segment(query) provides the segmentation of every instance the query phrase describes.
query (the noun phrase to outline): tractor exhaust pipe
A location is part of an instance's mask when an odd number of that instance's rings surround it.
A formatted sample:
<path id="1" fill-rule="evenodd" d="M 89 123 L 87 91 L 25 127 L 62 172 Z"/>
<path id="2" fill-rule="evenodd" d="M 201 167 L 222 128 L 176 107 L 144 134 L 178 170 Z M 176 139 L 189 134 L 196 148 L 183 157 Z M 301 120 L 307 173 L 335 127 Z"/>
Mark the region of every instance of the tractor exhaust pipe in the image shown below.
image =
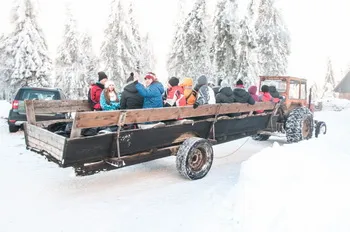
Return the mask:
<path id="1" fill-rule="evenodd" d="M 309 105 L 308 103 L 309 107 L 308 105 L 309 110 L 311 110 L 311 104 L 312 98 L 311 100 L 312 96 L 312 88 L 310 88 L 309 95 Z"/>

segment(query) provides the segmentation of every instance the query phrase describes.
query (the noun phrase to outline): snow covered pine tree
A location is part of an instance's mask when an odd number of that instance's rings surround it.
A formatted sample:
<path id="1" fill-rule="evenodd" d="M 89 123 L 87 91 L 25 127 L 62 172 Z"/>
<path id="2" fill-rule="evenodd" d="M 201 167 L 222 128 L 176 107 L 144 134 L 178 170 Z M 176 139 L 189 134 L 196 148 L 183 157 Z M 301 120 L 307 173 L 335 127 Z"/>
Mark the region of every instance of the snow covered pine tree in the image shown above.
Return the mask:
<path id="1" fill-rule="evenodd" d="M 334 72 L 333 70 L 332 63 L 330 58 L 328 58 L 327 65 L 327 72 L 325 78 L 323 89 L 322 99 L 323 98 L 334 98 L 335 96 L 335 91 L 334 93 L 335 85 Z"/>
<path id="2" fill-rule="evenodd" d="M 113 0 L 111 4 L 111 11 L 109 17 L 107 29 L 106 29 L 103 43 L 101 49 L 101 61 L 107 76 L 111 79 L 113 79 L 116 85 L 116 89 L 120 90 L 131 71 L 135 70 L 139 62 L 139 56 L 134 54 L 140 54 L 138 42 L 140 42 L 135 36 L 132 29 L 129 25 L 130 21 L 125 13 L 125 11 L 121 0 Z"/>
<path id="3" fill-rule="evenodd" d="M 82 66 L 81 59 L 82 59 L 80 39 L 77 30 L 77 25 L 76 21 L 73 16 L 69 6 L 67 6 L 66 11 L 66 21 L 64 30 L 63 41 L 59 46 L 57 51 L 58 53 L 56 59 L 56 79 L 55 86 L 61 88 L 69 99 L 78 99 L 86 95 L 82 93 L 82 90 L 78 90 L 86 83 L 81 84 L 81 77 L 85 71 Z"/>
<path id="4" fill-rule="evenodd" d="M 29 86 L 46 87 L 50 86 L 50 77 L 52 66 L 52 62 L 49 56 L 45 37 L 37 21 L 37 16 L 38 14 L 36 6 L 32 0 L 20 0 L 15 2 L 16 4 L 13 11 L 12 18 L 12 22 L 14 25 L 14 29 L 5 40 L 6 48 L 5 48 L 7 56 L 11 60 L 6 63 L 6 68 L 5 81 L 7 86 L 11 88 L 12 92 L 18 88 L 25 85 Z"/>
<path id="5" fill-rule="evenodd" d="M 290 35 L 288 30 L 284 22 L 281 14 L 275 6 L 275 0 L 261 0 L 259 9 L 258 16 L 255 26 L 257 36 L 258 52 L 260 75 L 285 75 L 288 65 L 288 57 L 290 54 Z"/>
<path id="6" fill-rule="evenodd" d="M 239 30 L 238 23 L 236 15 L 237 9 L 237 4 L 235 0 L 220 0 L 217 5 L 214 17 L 214 30 L 213 53 L 213 63 L 215 71 L 216 80 L 228 78 L 228 82 L 232 85 L 234 80 L 233 79 L 237 71 L 237 55 L 237 42 L 239 38 Z"/>

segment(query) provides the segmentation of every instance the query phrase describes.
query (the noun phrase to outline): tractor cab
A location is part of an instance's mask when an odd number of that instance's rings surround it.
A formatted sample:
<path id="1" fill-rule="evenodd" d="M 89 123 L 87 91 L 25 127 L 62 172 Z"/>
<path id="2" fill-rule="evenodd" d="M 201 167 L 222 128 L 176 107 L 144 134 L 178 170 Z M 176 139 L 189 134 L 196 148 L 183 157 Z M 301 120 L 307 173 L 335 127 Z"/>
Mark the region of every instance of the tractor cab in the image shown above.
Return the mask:
<path id="1" fill-rule="evenodd" d="M 260 76 L 260 85 L 259 90 L 264 84 L 270 87 L 273 86 L 275 87 L 279 94 L 279 95 L 284 97 L 284 100 L 287 111 L 289 111 L 295 108 L 302 106 L 308 106 L 307 85 L 307 80 L 305 79 L 293 77 L 285 76 Z"/>

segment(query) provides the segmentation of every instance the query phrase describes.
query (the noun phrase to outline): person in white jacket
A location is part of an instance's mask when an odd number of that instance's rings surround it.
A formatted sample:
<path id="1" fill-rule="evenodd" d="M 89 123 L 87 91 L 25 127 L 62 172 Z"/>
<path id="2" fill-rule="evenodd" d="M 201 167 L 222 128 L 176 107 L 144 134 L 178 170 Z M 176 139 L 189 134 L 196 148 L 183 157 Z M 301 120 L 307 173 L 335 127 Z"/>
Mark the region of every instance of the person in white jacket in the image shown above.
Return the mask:
<path id="1" fill-rule="evenodd" d="M 195 110 L 199 105 L 212 104 L 216 104 L 216 100 L 214 91 L 208 84 L 208 80 L 206 76 L 203 75 L 198 78 L 197 83 L 194 89 L 197 93 L 197 99 L 193 107 Z"/>

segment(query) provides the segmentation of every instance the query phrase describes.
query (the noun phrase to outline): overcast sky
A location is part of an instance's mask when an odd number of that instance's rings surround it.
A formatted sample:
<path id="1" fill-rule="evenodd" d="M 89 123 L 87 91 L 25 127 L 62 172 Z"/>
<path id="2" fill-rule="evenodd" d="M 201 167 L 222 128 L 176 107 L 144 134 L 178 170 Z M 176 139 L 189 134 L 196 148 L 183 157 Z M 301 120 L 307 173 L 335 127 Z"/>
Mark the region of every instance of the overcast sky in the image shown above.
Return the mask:
<path id="1" fill-rule="evenodd" d="M 292 43 L 292 53 L 290 58 L 288 75 L 302 77 L 322 82 L 326 71 L 326 61 L 328 55 L 332 58 L 337 80 L 342 78 L 341 72 L 350 66 L 350 60 L 347 54 L 350 49 L 350 34 L 346 23 L 350 21 L 350 0 L 278 0 L 278 5 L 281 9 L 288 27 L 291 33 Z M 49 49 L 53 57 L 61 40 L 64 20 L 64 9 L 66 1 L 71 3 L 72 9 L 77 19 L 80 30 L 87 31 L 92 35 L 95 51 L 98 52 L 103 36 L 110 8 L 108 3 L 112 0 L 38 0 L 40 10 L 40 23 L 47 38 Z M 135 10 L 138 16 L 142 33 L 149 32 L 154 45 L 158 63 L 155 71 L 162 80 L 167 78 L 165 63 L 173 34 L 173 25 L 176 15 L 177 0 L 134 0 Z M 0 0 L 0 32 L 9 32 L 10 28 L 10 12 L 13 0 Z M 211 6 L 215 5 L 215 0 L 209 0 Z M 194 0 L 188 0 L 187 3 L 189 7 Z"/>

